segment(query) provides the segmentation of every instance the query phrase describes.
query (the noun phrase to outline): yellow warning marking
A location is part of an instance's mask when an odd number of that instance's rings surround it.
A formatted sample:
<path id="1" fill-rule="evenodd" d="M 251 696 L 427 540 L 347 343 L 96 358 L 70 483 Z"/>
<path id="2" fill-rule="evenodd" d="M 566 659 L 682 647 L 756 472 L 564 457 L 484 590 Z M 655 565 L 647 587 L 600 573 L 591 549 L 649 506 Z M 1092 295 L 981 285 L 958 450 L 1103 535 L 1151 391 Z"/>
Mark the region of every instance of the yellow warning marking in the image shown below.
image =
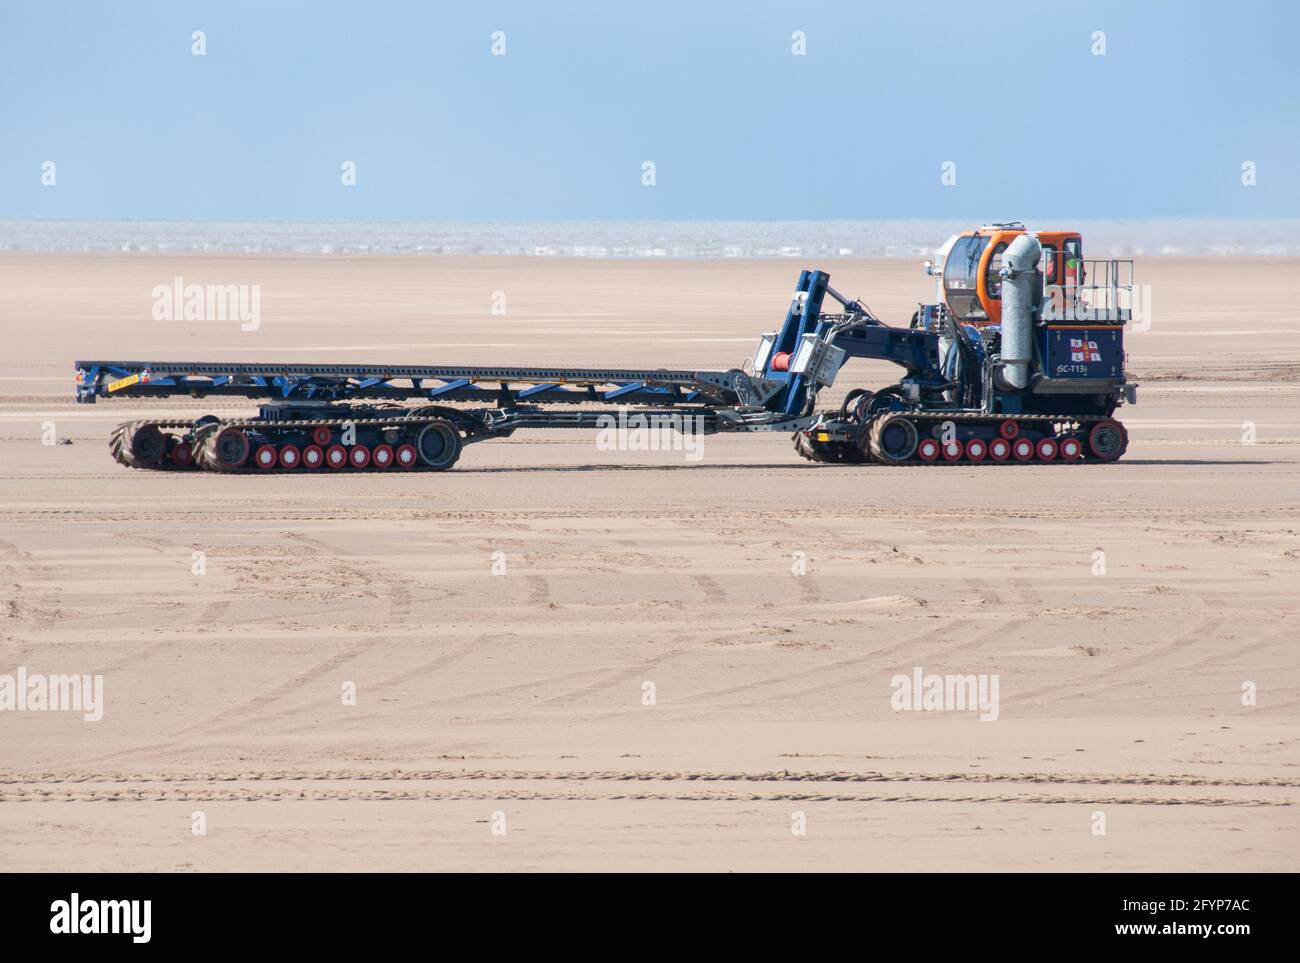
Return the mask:
<path id="1" fill-rule="evenodd" d="M 139 374 L 133 374 L 110 383 L 107 387 L 107 391 L 111 393 L 138 383 L 141 379 Z"/>

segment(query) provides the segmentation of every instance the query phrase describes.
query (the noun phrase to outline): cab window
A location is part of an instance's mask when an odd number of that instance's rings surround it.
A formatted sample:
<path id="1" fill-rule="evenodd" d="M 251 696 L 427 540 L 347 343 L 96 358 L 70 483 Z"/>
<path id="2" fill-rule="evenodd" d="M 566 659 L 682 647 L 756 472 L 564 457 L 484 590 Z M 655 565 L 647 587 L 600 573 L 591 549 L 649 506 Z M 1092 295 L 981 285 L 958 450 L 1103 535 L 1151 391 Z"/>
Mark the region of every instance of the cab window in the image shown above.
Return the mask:
<path id="1" fill-rule="evenodd" d="M 1068 238 L 1063 243 L 1066 279 L 1064 283 L 1068 286 L 1082 285 L 1084 281 L 1081 248 L 1081 238 Z"/>
<path id="2" fill-rule="evenodd" d="M 1054 245 L 1044 244 L 1042 247 L 1042 252 L 1044 276 L 1044 283 L 1048 285 L 1053 285 L 1058 283 L 1057 278 L 1058 273 L 1057 266 L 1057 250 Z"/>
<path id="3" fill-rule="evenodd" d="M 943 276 L 945 292 L 949 307 L 959 319 L 986 319 L 986 315 L 980 302 L 978 288 L 980 258 L 989 241 L 987 237 L 972 236 L 959 238 L 954 244 L 945 261 Z"/>
<path id="4" fill-rule="evenodd" d="M 1002 266 L 1002 256 L 1008 246 L 1007 241 L 997 243 L 990 257 L 986 278 L 986 289 L 991 299 L 1000 299 L 1001 279 L 999 272 Z"/>

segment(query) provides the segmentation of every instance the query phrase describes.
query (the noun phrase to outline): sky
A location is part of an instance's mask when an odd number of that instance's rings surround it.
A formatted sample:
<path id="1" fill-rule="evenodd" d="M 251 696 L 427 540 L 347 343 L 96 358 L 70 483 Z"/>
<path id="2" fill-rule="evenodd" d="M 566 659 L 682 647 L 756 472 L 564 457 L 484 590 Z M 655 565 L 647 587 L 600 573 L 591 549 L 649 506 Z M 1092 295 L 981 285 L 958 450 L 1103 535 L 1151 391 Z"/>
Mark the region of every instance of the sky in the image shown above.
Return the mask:
<path id="1" fill-rule="evenodd" d="M 1300 2 L 969 0 L 678 2 L 272 2 L 92 2 L 0 0 L 0 217 L 187 219 L 446 219 L 450 220 L 1024 218 L 1045 214 L 1095 218 L 1300 217 Z M 203 31 L 207 52 L 194 56 L 193 32 Z M 355 185 L 342 184 L 344 163 L 355 163 Z M 505 54 L 493 55 L 493 33 L 504 33 Z M 1241 183 L 1246 162 L 1254 164 L 1254 185 Z M 796 31 L 804 36 L 805 54 L 793 54 Z M 653 162 L 654 184 L 645 184 L 645 162 Z"/>

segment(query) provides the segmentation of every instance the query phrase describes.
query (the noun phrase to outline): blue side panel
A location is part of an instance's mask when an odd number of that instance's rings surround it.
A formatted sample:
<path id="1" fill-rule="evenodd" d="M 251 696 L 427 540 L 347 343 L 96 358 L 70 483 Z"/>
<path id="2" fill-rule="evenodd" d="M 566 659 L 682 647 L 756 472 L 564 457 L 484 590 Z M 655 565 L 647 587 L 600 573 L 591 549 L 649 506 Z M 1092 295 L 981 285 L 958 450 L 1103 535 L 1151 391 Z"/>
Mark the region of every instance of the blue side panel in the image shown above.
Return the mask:
<path id="1" fill-rule="evenodd" d="M 1085 325 L 1048 325 L 1040 333 L 1040 342 L 1044 373 L 1048 378 L 1092 378 L 1100 380 L 1121 380 L 1124 376 L 1123 327 L 1119 325 L 1107 326 Z"/>
<path id="2" fill-rule="evenodd" d="M 804 334 L 820 332 L 821 328 L 821 308 L 830 276 L 822 271 L 801 271 L 795 298 L 787 314 L 786 321 L 777 339 L 774 355 L 778 352 L 794 352 Z M 804 375 L 790 374 L 784 395 L 782 409 L 786 414 L 796 414 L 802 410 L 806 397 L 806 379 Z"/>

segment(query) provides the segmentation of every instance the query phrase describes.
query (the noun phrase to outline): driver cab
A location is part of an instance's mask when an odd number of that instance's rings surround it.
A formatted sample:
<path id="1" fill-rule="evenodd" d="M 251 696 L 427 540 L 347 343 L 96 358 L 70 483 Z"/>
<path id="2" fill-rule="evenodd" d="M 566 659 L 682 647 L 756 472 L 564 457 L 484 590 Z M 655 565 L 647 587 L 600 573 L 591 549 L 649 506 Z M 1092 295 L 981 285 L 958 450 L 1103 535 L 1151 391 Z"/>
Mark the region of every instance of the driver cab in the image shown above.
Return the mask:
<path id="1" fill-rule="evenodd" d="M 1001 324 L 1001 276 L 1002 256 L 1013 239 L 1026 232 L 1022 223 L 991 224 L 950 238 L 941 250 L 945 255 L 942 273 L 943 299 L 957 321 L 980 328 Z M 1078 232 L 1042 231 L 1036 233 L 1043 251 L 1040 267 L 1041 279 L 1037 289 L 1040 293 L 1044 285 L 1060 285 L 1072 290 L 1082 283 L 1082 238 Z"/>

